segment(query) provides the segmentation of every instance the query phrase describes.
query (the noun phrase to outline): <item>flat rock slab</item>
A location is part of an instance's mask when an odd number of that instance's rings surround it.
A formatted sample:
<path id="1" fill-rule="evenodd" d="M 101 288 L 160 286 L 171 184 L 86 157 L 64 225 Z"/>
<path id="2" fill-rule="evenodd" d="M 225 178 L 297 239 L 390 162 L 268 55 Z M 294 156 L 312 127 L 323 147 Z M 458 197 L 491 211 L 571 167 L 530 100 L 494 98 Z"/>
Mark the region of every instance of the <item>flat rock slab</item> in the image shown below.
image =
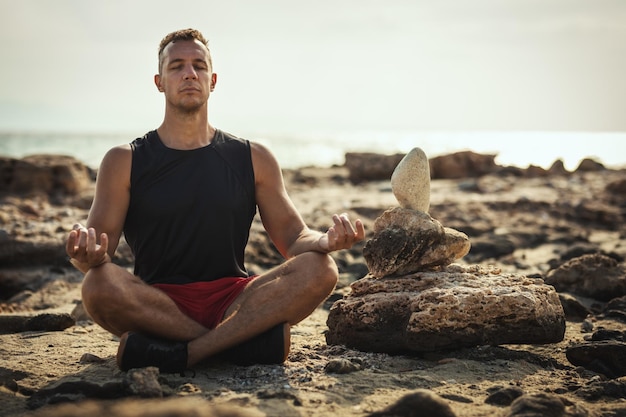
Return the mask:
<path id="1" fill-rule="evenodd" d="M 34 316 L 12 315 L 0 315 L 0 334 L 19 333 L 29 331 L 61 331 L 75 325 L 75 320 L 69 314 L 63 313 L 45 313 Z"/>
<path id="2" fill-rule="evenodd" d="M 329 329 L 326 335 L 327 344 L 343 345 L 364 351 L 395 353 L 410 351 L 420 352 L 467 347 L 482 345 L 555 343 L 563 340 L 565 329 L 565 316 L 557 293 L 553 287 L 545 284 L 542 279 L 513 274 L 502 274 L 496 269 L 489 270 L 477 265 L 468 267 L 454 264 L 439 272 L 421 272 L 397 277 L 375 278 L 369 275 L 351 285 L 351 292 L 332 306 L 327 321 Z"/>

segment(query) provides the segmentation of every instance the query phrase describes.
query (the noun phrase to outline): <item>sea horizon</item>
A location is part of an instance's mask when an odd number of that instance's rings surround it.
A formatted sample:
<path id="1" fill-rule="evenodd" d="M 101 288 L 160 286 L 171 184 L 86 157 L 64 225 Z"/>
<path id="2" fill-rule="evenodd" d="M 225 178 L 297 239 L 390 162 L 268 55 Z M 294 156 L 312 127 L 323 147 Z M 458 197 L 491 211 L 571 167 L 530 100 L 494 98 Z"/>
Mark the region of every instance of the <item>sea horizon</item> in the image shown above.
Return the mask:
<path id="1" fill-rule="evenodd" d="M 574 171 L 583 158 L 591 158 L 610 168 L 626 168 L 626 132 L 544 132 L 522 131 L 429 132 L 425 131 L 372 131 L 316 132 L 300 133 L 278 132 L 229 132 L 237 136 L 262 143 L 271 148 L 282 168 L 295 169 L 309 166 L 324 167 L 343 164 L 347 152 L 369 152 L 383 154 L 406 153 L 416 147 L 422 148 L 429 158 L 461 151 L 470 150 L 479 153 L 496 155 L 496 161 L 499 165 L 525 168 L 532 165 L 548 168 L 557 160 L 563 161 L 567 170 Z M 73 156 L 90 167 L 97 168 L 106 151 L 115 146 L 131 142 L 135 138 L 141 136 L 146 132 L 76 132 L 15 130 L 11 131 L 0 131 L 0 156 L 18 158 L 36 154 L 61 154 Z"/>

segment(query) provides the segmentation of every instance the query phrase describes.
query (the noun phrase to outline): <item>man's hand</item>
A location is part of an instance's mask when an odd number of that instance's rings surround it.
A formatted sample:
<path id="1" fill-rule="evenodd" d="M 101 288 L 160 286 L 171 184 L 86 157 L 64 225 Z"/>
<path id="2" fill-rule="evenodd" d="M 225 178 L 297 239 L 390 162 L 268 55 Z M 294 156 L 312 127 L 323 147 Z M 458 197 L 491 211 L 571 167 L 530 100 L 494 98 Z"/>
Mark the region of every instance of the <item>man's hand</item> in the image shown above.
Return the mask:
<path id="1" fill-rule="evenodd" d="M 85 273 L 90 269 L 111 261 L 111 259 L 107 252 L 108 246 L 108 236 L 105 232 L 100 235 L 100 244 L 97 244 L 96 233 L 94 228 L 87 229 L 80 224 L 75 224 L 72 231 L 69 234 L 66 245 L 66 252 L 71 259 L 70 261 L 76 268 Z"/>
<path id="2" fill-rule="evenodd" d="M 343 249 L 349 249 L 356 243 L 363 240 L 365 235 L 364 225 L 358 218 L 353 226 L 346 213 L 339 215 L 333 215 L 333 219 L 334 225 L 330 227 L 326 233 L 320 237 L 319 242 L 320 248 L 326 252 L 330 252 Z"/>

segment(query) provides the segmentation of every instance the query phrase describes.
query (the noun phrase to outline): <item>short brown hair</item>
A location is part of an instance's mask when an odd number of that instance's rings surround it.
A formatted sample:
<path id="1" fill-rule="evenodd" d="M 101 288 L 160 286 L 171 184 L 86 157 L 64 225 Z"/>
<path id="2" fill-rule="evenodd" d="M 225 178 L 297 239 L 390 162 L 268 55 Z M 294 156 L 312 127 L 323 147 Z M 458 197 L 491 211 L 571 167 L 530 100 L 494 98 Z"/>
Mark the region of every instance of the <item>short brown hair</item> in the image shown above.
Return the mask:
<path id="1" fill-rule="evenodd" d="M 203 36 L 201 32 L 195 29 L 187 28 L 189 29 L 184 29 L 175 31 L 168 34 L 162 39 L 159 45 L 158 57 L 159 63 L 159 72 L 161 71 L 162 59 L 162 55 L 165 48 L 169 43 L 174 43 L 178 41 L 192 41 L 196 40 L 200 42 L 207 47 L 207 50 L 209 50 L 209 62 L 212 66 L 212 63 L 210 53 L 208 46 L 208 40 Z"/>

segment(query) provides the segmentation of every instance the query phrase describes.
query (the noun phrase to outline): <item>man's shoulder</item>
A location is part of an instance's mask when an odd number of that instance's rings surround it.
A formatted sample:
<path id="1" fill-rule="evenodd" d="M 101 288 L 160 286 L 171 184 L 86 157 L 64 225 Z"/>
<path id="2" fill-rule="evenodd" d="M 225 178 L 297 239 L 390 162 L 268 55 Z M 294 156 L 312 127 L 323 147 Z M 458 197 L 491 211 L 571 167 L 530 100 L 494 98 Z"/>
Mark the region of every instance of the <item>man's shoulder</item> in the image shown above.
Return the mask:
<path id="1" fill-rule="evenodd" d="M 213 148 L 222 156 L 231 155 L 234 157 L 240 157 L 243 155 L 250 155 L 251 149 L 251 143 L 249 140 L 241 138 L 227 132 L 217 130 L 212 143 Z"/>
<path id="2" fill-rule="evenodd" d="M 228 132 L 223 131 L 217 128 L 213 142 L 215 145 L 219 145 L 228 143 L 244 145 L 249 146 L 249 140 L 242 138 Z"/>
<path id="3" fill-rule="evenodd" d="M 158 135 L 156 130 L 152 130 L 137 138 L 130 142 L 130 147 L 134 150 L 140 147 L 148 146 L 150 144 L 158 140 Z"/>
<path id="4" fill-rule="evenodd" d="M 252 168 L 251 145 L 250 141 L 220 130 L 217 130 L 212 143 L 212 147 L 221 158 L 236 172 L 252 172 Z"/>

